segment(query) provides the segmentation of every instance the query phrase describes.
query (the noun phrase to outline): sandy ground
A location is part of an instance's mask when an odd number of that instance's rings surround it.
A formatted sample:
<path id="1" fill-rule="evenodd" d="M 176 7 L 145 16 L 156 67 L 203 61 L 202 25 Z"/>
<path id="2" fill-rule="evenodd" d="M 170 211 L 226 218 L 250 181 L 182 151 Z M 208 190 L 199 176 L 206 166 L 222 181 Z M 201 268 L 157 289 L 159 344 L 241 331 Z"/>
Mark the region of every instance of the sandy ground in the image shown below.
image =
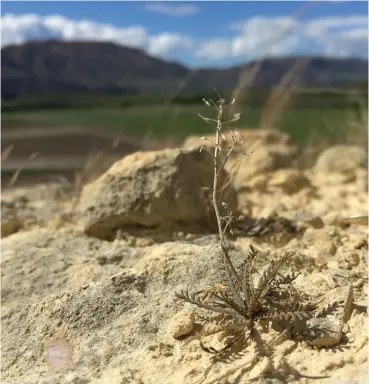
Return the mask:
<path id="1" fill-rule="evenodd" d="M 271 171 L 262 171 L 242 182 L 238 189 L 238 203 L 241 211 L 257 219 L 269 217 L 275 212 L 301 230 L 290 231 L 291 226 L 273 227 L 265 234 L 257 226 L 241 227 L 230 240 L 235 260 L 240 262 L 251 244 L 259 251 L 258 267 L 262 267 L 289 249 L 297 253 L 285 269 L 302 273 L 293 284 L 315 299 L 338 300 L 341 308 L 328 321 L 337 325 L 316 348 L 309 339 L 288 338 L 266 354 L 254 342 L 234 348 L 227 356 L 217 357 L 204 351 L 195 335 L 204 330 L 218 326 L 208 312 L 176 299 L 174 293 L 181 289 L 205 289 L 218 284 L 219 244 L 217 234 L 202 224 L 191 229 L 180 223 L 164 230 L 159 226 L 149 229 L 120 229 L 113 242 L 86 235 L 78 208 L 78 196 L 72 196 L 67 188 L 58 184 L 42 184 L 2 191 L 2 382 L 9 384 L 84 383 L 118 384 L 127 383 L 295 383 L 364 383 L 367 374 L 368 360 L 367 320 L 367 225 L 342 223 L 342 217 L 367 214 L 367 170 L 363 168 L 330 171 L 317 167 L 303 171 L 282 168 Z M 120 166 L 129 168 L 126 180 L 135 180 L 143 174 L 150 179 L 150 173 L 139 166 L 148 155 L 136 155 L 135 164 L 127 162 Z M 171 173 L 159 174 L 174 167 L 165 165 L 154 169 L 153 183 L 160 189 Z M 279 333 L 269 325 L 258 330 L 265 346 Z M 224 332 L 204 338 L 203 343 L 215 348 L 224 343 Z M 167 201 L 154 213 L 163 217 L 176 197 L 167 197 Z M 106 176 L 110 183 L 116 183 L 121 168 L 115 167 L 115 177 Z M 115 194 L 106 193 L 107 206 Z M 141 190 L 145 191 L 151 185 L 141 184 Z M 117 188 L 123 201 L 125 191 Z"/>

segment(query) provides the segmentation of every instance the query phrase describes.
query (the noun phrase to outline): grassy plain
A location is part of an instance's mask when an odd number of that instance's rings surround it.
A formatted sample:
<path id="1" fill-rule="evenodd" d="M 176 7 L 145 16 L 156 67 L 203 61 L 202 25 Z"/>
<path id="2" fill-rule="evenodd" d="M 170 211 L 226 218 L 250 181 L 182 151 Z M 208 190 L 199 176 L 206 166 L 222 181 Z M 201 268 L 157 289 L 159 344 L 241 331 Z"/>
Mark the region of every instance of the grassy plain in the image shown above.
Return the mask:
<path id="1" fill-rule="evenodd" d="M 97 108 L 81 109 L 37 110 L 20 112 L 6 112 L 2 114 L 2 121 L 17 120 L 26 121 L 34 126 L 38 122 L 43 125 L 47 124 L 51 127 L 66 126 L 75 126 L 96 127 L 122 131 L 128 134 L 143 137 L 147 136 L 158 139 L 172 139 L 180 141 L 189 135 L 212 132 L 212 127 L 208 125 L 198 117 L 198 113 L 210 117 L 211 110 L 204 105 L 172 105 L 166 106 L 135 106 L 123 108 Z M 306 144 L 313 137 L 321 137 L 330 141 L 343 141 L 339 138 L 345 132 L 345 126 L 349 126 L 348 122 L 351 121 L 356 112 L 351 109 L 345 108 L 301 108 L 286 107 L 276 127 L 280 130 L 290 134 L 297 144 Z M 239 128 L 259 128 L 263 112 L 265 122 L 265 108 L 247 107 L 243 106 L 235 109 L 241 112 L 241 118 L 238 125 Z"/>

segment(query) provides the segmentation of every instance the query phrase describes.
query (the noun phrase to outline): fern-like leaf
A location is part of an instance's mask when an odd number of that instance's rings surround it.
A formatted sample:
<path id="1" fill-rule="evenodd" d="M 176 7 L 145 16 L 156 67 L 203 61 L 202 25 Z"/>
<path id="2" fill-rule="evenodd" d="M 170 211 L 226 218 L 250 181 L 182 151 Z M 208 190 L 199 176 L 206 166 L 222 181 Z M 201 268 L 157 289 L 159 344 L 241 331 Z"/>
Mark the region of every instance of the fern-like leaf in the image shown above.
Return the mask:
<path id="1" fill-rule="evenodd" d="M 243 280 L 242 284 L 243 288 L 244 300 L 249 310 L 250 308 L 251 299 L 255 293 L 254 290 L 254 286 L 253 282 L 252 271 L 254 264 L 255 259 L 257 255 L 257 251 L 250 245 L 250 251 L 243 265 Z"/>
<path id="2" fill-rule="evenodd" d="M 297 279 L 297 278 L 301 273 L 302 272 L 295 273 L 297 272 L 293 272 L 291 275 L 284 276 L 280 278 L 275 279 L 274 286 L 287 285 L 293 284 L 291 283 Z"/>
<path id="3" fill-rule="evenodd" d="M 227 306 L 231 308 L 236 312 L 243 318 L 245 318 L 246 315 L 243 309 L 226 293 L 225 292 L 221 292 L 219 293 L 214 293 L 213 296 L 219 300 Z"/>
<path id="4" fill-rule="evenodd" d="M 287 252 L 278 260 L 271 260 L 269 267 L 266 270 L 261 277 L 257 287 L 250 301 L 250 310 L 251 312 L 255 311 L 263 297 L 267 294 L 271 287 L 271 283 L 276 277 L 277 272 L 284 262 L 290 258 L 294 253 Z"/>
<path id="5" fill-rule="evenodd" d="M 235 310 L 232 308 L 229 309 L 224 306 L 224 307 L 216 304 L 214 305 L 209 304 L 202 301 L 196 297 L 196 294 L 190 294 L 186 291 L 182 291 L 180 292 L 175 294 L 177 298 L 182 299 L 186 301 L 199 307 L 213 311 L 217 313 L 235 317 Z"/>
<path id="6" fill-rule="evenodd" d="M 329 303 L 322 308 L 316 313 L 315 317 L 323 317 L 335 312 L 338 306 L 338 302 L 336 301 L 331 302 L 333 303 Z"/>

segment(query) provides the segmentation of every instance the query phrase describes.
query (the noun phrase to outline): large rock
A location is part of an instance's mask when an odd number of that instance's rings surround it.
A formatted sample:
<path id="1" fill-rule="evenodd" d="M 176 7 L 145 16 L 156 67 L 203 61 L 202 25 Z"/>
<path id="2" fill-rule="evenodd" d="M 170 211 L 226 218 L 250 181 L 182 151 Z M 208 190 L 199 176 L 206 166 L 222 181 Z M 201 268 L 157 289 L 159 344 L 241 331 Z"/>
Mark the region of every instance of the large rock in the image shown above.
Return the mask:
<path id="1" fill-rule="evenodd" d="M 243 143 L 237 149 L 238 152 L 248 152 L 253 149 L 255 149 L 251 156 L 246 156 L 242 154 L 231 156 L 226 166 L 227 170 L 231 175 L 235 188 L 239 189 L 247 185 L 250 177 L 260 173 L 274 171 L 278 169 L 291 167 L 299 152 L 298 148 L 287 134 L 279 131 L 258 129 L 240 130 L 239 136 L 243 136 Z M 200 146 L 209 147 L 213 146 L 211 142 L 203 140 L 199 140 L 197 136 L 189 136 L 183 144 L 183 148 L 194 149 L 202 147 Z M 216 136 L 207 136 L 210 141 L 214 142 Z M 226 144 L 222 143 L 224 149 L 226 149 Z"/>
<path id="2" fill-rule="evenodd" d="M 172 149 L 162 151 L 148 152 L 138 152 L 128 156 L 117 162 L 101 177 L 90 184 L 85 186 L 82 192 L 79 207 L 82 218 L 82 222 L 86 235 L 107 239 L 111 238 L 118 228 L 137 226 L 152 227 L 158 226 L 163 227 L 173 226 L 173 223 L 200 224 L 208 225 L 213 211 L 209 201 L 209 190 L 205 192 L 204 188 L 211 188 L 213 181 L 213 159 L 211 153 L 207 151 Z M 237 195 L 230 184 L 226 185 L 227 174 L 224 170 L 219 177 L 219 185 L 224 187 L 219 195 L 219 200 L 228 202 L 228 207 L 235 214 L 237 210 Z"/>
<path id="3" fill-rule="evenodd" d="M 322 152 L 318 158 L 316 162 L 315 169 L 322 172 L 346 172 L 354 170 L 358 168 L 367 166 L 368 157 L 366 152 L 363 148 L 359 146 L 345 145 L 337 145 L 329 148 Z"/>

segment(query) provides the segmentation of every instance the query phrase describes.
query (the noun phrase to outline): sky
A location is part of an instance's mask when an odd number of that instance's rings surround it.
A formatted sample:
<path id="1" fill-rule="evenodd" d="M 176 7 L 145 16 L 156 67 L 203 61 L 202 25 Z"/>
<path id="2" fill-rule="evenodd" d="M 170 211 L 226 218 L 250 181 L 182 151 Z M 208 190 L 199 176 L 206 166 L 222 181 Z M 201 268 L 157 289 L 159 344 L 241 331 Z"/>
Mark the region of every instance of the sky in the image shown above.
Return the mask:
<path id="1" fill-rule="evenodd" d="M 266 56 L 314 55 L 335 56 L 368 57 L 368 1 L 223 1 L 219 2 L 209 1 L 194 2 L 190 1 L 119 1 L 2 1 L 1 3 L 1 45 L 18 44 L 31 40 L 54 38 L 66 40 L 89 40 L 110 41 L 123 45 L 142 49 L 151 55 L 167 60 L 180 62 L 190 67 L 222 67 L 235 65 Z"/>

